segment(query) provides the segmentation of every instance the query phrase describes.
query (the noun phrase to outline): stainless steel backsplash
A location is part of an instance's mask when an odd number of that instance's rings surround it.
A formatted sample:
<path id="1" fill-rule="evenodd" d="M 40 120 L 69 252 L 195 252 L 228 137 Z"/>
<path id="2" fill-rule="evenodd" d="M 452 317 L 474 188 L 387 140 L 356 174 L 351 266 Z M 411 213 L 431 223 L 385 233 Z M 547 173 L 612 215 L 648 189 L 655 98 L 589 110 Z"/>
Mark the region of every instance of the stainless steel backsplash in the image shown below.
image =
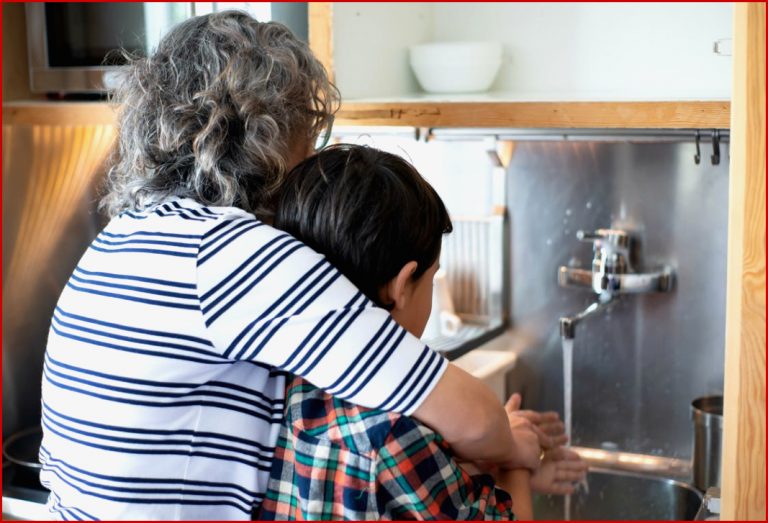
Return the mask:
<path id="1" fill-rule="evenodd" d="M 508 383 L 509 392 L 522 391 L 526 408 L 563 411 L 562 354 L 557 322 L 560 316 L 580 311 L 595 298 L 589 291 L 557 287 L 557 266 L 576 262 L 589 269 L 592 255 L 591 246 L 576 240 L 577 229 L 593 230 L 610 226 L 629 229 L 640 241 L 642 268 L 669 262 L 676 270 L 676 287 L 671 294 L 625 296 L 607 313 L 590 318 L 577 327 L 573 363 L 573 445 L 609 448 L 688 459 L 692 446 L 692 426 L 689 413 L 690 402 L 700 395 L 723 392 L 728 183 L 728 144 L 721 144 L 721 165 L 713 166 L 710 161 L 711 144 L 702 142 L 702 163 L 694 164 L 695 147 L 692 141 L 677 143 L 620 143 L 596 140 L 592 141 L 519 141 L 507 172 L 511 243 L 511 324 L 527 341 Z"/>

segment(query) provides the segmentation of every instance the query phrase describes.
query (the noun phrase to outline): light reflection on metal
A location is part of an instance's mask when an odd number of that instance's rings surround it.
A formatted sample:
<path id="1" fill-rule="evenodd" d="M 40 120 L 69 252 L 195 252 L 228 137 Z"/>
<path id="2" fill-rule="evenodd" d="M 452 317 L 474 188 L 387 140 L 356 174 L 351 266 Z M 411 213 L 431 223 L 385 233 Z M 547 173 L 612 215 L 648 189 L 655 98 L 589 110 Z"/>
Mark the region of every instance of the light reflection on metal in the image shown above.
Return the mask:
<path id="1" fill-rule="evenodd" d="M 637 472 L 667 478 L 675 478 L 690 481 L 691 467 L 690 461 L 660 456 L 648 455 L 581 447 L 570 447 L 576 452 L 592 467 L 601 469 L 618 470 Z"/>
<path id="2" fill-rule="evenodd" d="M 3 375 L 3 436 L 40 422 L 40 384 L 44 348 L 53 308 L 74 266 L 106 220 L 95 211 L 99 183 L 116 136 L 115 128 L 110 125 L 43 125 L 15 123 L 3 125 Z"/>
<path id="3" fill-rule="evenodd" d="M 14 308 L 23 308 L 18 301 L 34 297 L 23 290 L 30 288 L 32 281 L 45 276 L 41 268 L 55 255 L 54 249 L 73 214 L 79 210 L 78 202 L 86 188 L 92 185 L 110 149 L 115 137 L 114 127 L 102 125 L 83 127 L 36 126 L 32 127 L 31 150 L 26 153 L 32 155 L 31 168 L 26 173 L 23 164 L 28 162 L 28 158 L 21 157 L 25 151 L 8 151 L 8 176 L 26 176 L 28 186 L 21 208 L 21 216 L 7 272 L 4 279 L 4 295 L 12 296 Z M 5 135 L 14 133 L 9 128 Z"/>

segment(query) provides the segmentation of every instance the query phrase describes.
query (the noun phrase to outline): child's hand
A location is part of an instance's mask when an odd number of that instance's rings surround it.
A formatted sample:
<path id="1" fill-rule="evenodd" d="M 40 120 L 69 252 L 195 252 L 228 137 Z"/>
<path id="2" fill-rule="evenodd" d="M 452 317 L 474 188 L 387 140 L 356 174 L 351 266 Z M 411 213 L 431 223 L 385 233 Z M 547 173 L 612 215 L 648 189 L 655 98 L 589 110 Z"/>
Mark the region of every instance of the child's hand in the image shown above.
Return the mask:
<path id="1" fill-rule="evenodd" d="M 531 478 L 531 489 L 537 492 L 549 494 L 565 495 L 574 493 L 574 485 L 585 478 L 588 467 L 576 452 L 563 447 L 559 447 L 546 453 L 540 468 L 534 472 Z"/>
<path id="2" fill-rule="evenodd" d="M 558 413 L 553 411 L 542 412 L 538 412 L 531 410 L 520 410 L 522 399 L 520 393 L 515 393 L 510 398 L 505 406 L 508 415 L 520 416 L 528 420 L 538 429 L 540 437 L 540 444 L 543 449 L 551 449 L 564 444 L 568 441 L 563 423 L 560 419 Z"/>

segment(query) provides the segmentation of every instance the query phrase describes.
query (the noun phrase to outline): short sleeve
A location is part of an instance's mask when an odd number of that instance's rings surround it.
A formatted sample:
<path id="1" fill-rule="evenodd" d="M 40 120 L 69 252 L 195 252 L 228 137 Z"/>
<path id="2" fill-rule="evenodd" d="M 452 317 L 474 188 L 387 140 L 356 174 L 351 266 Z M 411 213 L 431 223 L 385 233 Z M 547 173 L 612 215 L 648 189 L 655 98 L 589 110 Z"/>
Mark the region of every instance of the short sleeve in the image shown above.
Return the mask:
<path id="1" fill-rule="evenodd" d="M 197 284 L 203 318 L 212 343 L 226 359 L 270 365 L 302 377 L 328 393 L 362 406 L 409 414 L 417 408 L 435 385 L 446 368 L 447 361 L 400 327 L 385 310 L 376 307 L 322 256 L 292 237 L 246 215 L 223 220 L 203 235 L 197 259 Z"/>
<path id="2" fill-rule="evenodd" d="M 491 475 L 469 475 L 454 461 L 441 438 L 431 430 L 409 418 L 403 417 L 396 423 L 385 446 L 380 449 L 376 464 L 376 493 L 379 512 L 383 519 L 401 520 L 513 520 L 512 500 L 506 491 L 496 488 Z"/>

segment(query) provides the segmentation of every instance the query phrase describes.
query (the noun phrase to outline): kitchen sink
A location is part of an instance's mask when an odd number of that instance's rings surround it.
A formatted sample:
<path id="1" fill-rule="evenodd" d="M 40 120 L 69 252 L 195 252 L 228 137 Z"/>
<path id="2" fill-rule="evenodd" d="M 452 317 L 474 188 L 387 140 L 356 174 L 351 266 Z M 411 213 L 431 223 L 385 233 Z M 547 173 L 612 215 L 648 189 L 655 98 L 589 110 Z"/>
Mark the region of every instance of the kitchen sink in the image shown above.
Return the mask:
<path id="1" fill-rule="evenodd" d="M 588 493 L 581 488 L 578 493 L 571 496 L 570 520 L 693 520 L 702 502 L 702 496 L 696 489 L 682 482 L 627 472 L 611 470 L 590 469 L 588 476 Z M 563 520 L 565 515 L 565 498 L 557 496 L 535 496 L 533 502 L 534 512 L 536 520 Z"/>

